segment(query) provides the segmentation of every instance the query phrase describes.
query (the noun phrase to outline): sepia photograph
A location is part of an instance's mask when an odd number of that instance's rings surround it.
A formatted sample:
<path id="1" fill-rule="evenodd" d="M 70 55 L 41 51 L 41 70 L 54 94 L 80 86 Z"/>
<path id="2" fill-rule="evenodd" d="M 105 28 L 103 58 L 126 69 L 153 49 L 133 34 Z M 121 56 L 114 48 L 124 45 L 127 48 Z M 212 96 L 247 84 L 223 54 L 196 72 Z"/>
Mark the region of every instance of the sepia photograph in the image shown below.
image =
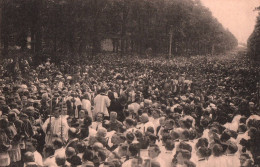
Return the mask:
<path id="1" fill-rule="evenodd" d="M 0 0 L 0 167 L 260 167 L 260 0 Z"/>

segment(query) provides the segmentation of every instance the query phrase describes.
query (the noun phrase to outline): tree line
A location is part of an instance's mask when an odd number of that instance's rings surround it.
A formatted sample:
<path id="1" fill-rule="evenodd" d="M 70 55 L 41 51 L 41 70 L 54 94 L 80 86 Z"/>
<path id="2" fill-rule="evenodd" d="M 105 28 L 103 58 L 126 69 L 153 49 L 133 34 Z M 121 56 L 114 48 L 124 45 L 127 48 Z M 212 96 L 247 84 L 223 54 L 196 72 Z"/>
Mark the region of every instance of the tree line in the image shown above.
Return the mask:
<path id="1" fill-rule="evenodd" d="M 199 0 L 1 0 L 1 6 L 0 10 L 1 20 L 1 34 L 0 38 L 3 49 L 3 53 L 7 54 L 10 47 L 17 46 L 22 50 L 27 50 L 28 38 L 30 36 L 30 51 L 36 55 L 44 53 L 54 55 L 60 54 L 67 55 L 81 55 L 89 52 L 95 55 L 101 52 L 102 48 L 101 44 L 103 40 L 108 39 L 112 40 L 113 52 L 118 52 L 122 54 L 129 53 L 135 53 L 144 54 L 147 48 L 151 48 L 154 54 L 166 54 L 169 50 L 170 33 L 172 37 L 171 47 L 173 55 L 187 55 L 219 53 L 229 50 L 237 46 L 237 40 L 231 32 L 223 27 L 212 15 L 209 9 L 203 6 Z"/>
<path id="2" fill-rule="evenodd" d="M 257 12 L 258 10 L 258 15 L 256 19 L 256 22 L 255 27 L 252 33 L 249 37 L 247 43 L 247 47 L 249 56 L 254 60 L 260 61 L 260 6 L 255 9 Z"/>

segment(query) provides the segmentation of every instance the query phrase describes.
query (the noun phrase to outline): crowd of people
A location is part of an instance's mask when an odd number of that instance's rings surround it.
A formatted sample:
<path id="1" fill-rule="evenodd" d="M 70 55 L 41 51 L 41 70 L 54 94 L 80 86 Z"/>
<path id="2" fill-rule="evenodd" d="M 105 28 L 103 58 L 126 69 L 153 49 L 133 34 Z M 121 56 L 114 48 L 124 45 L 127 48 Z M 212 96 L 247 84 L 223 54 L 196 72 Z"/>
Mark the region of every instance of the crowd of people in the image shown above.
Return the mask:
<path id="1" fill-rule="evenodd" d="M 245 58 L 239 54 L 236 58 L 229 58 L 233 55 L 225 55 L 221 58 L 211 58 L 199 56 L 170 60 L 160 57 L 148 59 L 142 59 L 104 55 L 89 61 L 74 63 L 65 60 L 55 64 L 49 59 L 37 66 L 33 65 L 31 58 L 4 59 L 0 66 L 0 166 L 23 167 L 115 167 L 240 167 L 247 167 L 260 166 L 260 141 L 259 74 L 259 67 L 251 68 Z"/>

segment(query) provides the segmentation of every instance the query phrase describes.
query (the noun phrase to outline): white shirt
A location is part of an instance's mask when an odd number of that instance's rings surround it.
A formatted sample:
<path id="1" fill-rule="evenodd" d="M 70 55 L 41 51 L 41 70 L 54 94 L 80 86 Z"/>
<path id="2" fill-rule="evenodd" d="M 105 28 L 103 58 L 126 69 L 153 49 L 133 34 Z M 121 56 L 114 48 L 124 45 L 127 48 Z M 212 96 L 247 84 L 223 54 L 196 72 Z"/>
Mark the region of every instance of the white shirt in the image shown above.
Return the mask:
<path id="1" fill-rule="evenodd" d="M 231 167 L 227 165 L 229 165 L 229 162 L 228 164 L 227 159 L 225 155 L 223 155 L 219 157 L 211 156 L 209 158 L 208 163 L 212 165 L 209 167 Z"/>
<path id="2" fill-rule="evenodd" d="M 102 124 L 102 122 L 92 122 L 92 123 L 90 127 L 95 130 L 98 131 L 98 129 L 103 127 Z"/>
<path id="3" fill-rule="evenodd" d="M 37 151 L 36 151 L 34 152 L 33 152 L 35 160 L 35 163 L 40 166 L 44 166 L 43 165 L 42 155 Z"/>
<path id="4" fill-rule="evenodd" d="M 205 138 L 209 140 L 209 136 L 208 132 L 209 134 L 209 129 L 205 129 L 203 132 L 203 134 L 201 138 Z"/>
<path id="5" fill-rule="evenodd" d="M 199 167 L 209 167 L 210 165 L 209 166 L 209 161 L 207 159 L 203 158 L 204 159 L 199 159 L 196 161 L 195 162 L 196 166 Z"/>
<path id="6" fill-rule="evenodd" d="M 165 167 L 166 163 L 165 165 L 165 159 L 158 156 L 158 157 L 151 159 L 152 161 L 157 162 L 160 164 L 160 167 Z"/>
<path id="7" fill-rule="evenodd" d="M 134 159 L 130 159 L 128 160 L 124 162 L 123 161 L 122 167 L 131 167 L 132 161 Z"/>
<path id="8" fill-rule="evenodd" d="M 228 166 L 240 167 L 239 153 L 238 155 L 238 153 L 236 154 L 227 154 L 226 157 L 227 160 L 226 160 L 228 164 Z"/>
<path id="9" fill-rule="evenodd" d="M 95 136 L 97 132 L 95 129 L 89 128 L 89 136 Z"/>
<path id="10" fill-rule="evenodd" d="M 43 165 L 48 167 L 52 166 L 53 167 L 53 166 L 57 167 L 56 160 L 55 161 L 55 156 L 51 156 L 47 158 L 43 161 Z"/>
<path id="11" fill-rule="evenodd" d="M 164 150 L 160 152 L 162 153 L 159 154 L 159 158 L 164 161 L 164 163 L 165 167 L 171 167 L 173 156 L 174 158 L 175 151 Z"/>
<path id="12" fill-rule="evenodd" d="M 63 156 L 67 155 L 65 153 L 65 148 L 61 147 L 63 148 L 60 148 L 56 150 L 55 151 L 54 156 L 61 155 L 65 155 Z"/>
<path id="13" fill-rule="evenodd" d="M 153 124 L 155 129 L 154 130 L 156 131 L 158 126 L 160 126 L 160 121 L 159 123 L 160 118 L 157 118 L 153 120 Z"/>
<path id="14" fill-rule="evenodd" d="M 91 106 L 91 102 L 90 101 L 86 99 L 82 99 L 82 108 L 83 110 L 87 110 L 88 114 L 88 116 L 89 116 L 93 119 L 92 115 Z"/>

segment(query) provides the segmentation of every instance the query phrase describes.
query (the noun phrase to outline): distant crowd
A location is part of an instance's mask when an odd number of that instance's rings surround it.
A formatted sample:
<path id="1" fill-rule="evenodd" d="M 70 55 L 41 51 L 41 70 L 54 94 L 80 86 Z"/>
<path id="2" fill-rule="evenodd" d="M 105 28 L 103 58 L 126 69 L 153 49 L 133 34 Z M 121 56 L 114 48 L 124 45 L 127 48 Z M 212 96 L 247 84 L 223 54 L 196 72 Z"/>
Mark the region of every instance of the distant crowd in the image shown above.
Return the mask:
<path id="1" fill-rule="evenodd" d="M 73 63 L 65 60 L 55 64 L 49 59 L 39 65 L 35 66 L 31 58 L 24 58 L 4 59 L 0 65 L 0 167 L 143 167 L 260 167 L 260 126 L 259 85 L 260 67 L 251 68 L 242 56 L 235 59 L 206 58 L 198 56 L 187 58 L 176 58 L 172 60 L 161 58 L 142 59 L 125 57 L 109 56 L 96 57 L 95 60 Z"/>

